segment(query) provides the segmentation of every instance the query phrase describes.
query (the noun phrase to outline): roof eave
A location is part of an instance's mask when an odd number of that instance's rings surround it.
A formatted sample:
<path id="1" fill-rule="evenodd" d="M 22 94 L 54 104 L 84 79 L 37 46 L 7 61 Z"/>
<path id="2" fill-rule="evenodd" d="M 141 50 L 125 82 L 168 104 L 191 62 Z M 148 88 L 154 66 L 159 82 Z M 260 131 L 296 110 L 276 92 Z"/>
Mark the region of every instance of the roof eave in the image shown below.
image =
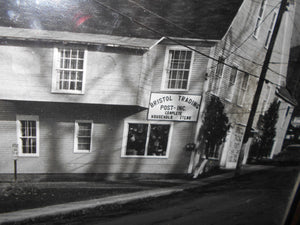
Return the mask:
<path id="1" fill-rule="evenodd" d="M 39 30 L 19 28 L 3 27 L 0 26 L 0 38 L 5 40 L 28 41 L 33 41 L 53 43 L 83 44 L 86 45 L 102 45 L 110 47 L 119 48 L 124 48 L 138 50 L 147 51 L 160 42 L 160 40 L 154 39 L 137 38 L 133 37 L 127 37 L 108 35 L 77 33 L 61 31 L 57 31 Z"/>

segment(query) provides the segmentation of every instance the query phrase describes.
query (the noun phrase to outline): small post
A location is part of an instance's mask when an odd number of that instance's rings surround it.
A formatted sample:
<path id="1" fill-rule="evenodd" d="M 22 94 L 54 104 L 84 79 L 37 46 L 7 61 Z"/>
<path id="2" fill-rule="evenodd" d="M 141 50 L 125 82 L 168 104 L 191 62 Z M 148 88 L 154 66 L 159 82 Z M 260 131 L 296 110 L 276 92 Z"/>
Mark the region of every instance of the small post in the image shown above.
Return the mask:
<path id="1" fill-rule="evenodd" d="M 14 159 L 14 181 L 17 182 L 17 159 Z"/>
<path id="2" fill-rule="evenodd" d="M 17 166 L 18 150 L 18 144 L 12 144 L 12 150 L 14 162 L 14 182 L 17 182 Z"/>

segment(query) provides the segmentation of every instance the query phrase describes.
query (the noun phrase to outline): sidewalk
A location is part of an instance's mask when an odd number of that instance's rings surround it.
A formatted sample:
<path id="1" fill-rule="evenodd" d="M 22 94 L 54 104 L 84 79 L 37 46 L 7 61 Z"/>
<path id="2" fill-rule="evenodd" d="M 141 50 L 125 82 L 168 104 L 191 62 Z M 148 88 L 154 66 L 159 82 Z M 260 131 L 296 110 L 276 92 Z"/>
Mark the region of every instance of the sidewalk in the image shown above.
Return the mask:
<path id="1" fill-rule="evenodd" d="M 13 224 L 25 222 L 36 221 L 47 218 L 64 216 L 73 213 L 81 213 L 79 212 L 104 207 L 115 204 L 124 204 L 135 201 L 140 201 L 149 198 L 153 198 L 165 196 L 186 190 L 196 188 L 200 188 L 210 184 L 226 180 L 234 177 L 234 170 L 223 174 L 195 180 L 178 180 L 180 179 L 172 180 L 163 180 L 166 182 L 173 182 L 177 184 L 174 186 L 162 188 L 158 187 L 130 193 L 126 194 L 117 195 L 96 199 L 91 200 L 74 202 L 63 204 L 48 206 L 47 207 L 23 210 L 0 214 L 0 224 Z M 257 171 L 270 169 L 274 167 L 270 166 L 248 165 L 244 167 L 243 166 L 242 175 Z M 123 186 L 125 188 L 134 188 L 134 183 L 130 184 L 128 183 Z M 89 185 L 102 185 L 107 187 L 107 184 L 98 183 L 100 184 L 93 183 Z M 57 185 L 71 185 L 70 183 L 61 182 Z M 114 184 L 111 184 L 110 188 L 115 188 Z M 52 184 L 43 184 L 47 186 Z"/>

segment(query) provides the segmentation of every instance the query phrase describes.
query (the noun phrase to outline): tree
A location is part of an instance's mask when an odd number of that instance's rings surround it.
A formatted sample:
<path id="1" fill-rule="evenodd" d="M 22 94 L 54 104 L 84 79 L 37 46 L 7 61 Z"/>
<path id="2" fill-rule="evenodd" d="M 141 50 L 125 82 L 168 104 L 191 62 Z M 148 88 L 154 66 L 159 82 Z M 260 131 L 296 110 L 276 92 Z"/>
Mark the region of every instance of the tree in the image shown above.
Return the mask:
<path id="1" fill-rule="evenodd" d="M 276 135 L 276 126 L 278 119 L 278 112 L 280 104 L 280 102 L 275 99 L 270 105 L 269 109 L 267 111 L 261 118 L 261 124 L 260 128 L 261 132 L 259 143 L 260 142 L 259 150 L 258 154 L 258 158 L 267 157 L 269 156 L 273 145 L 274 139 Z"/>
<path id="2" fill-rule="evenodd" d="M 201 162 L 199 167 L 195 170 L 194 175 L 194 179 L 203 172 L 204 167 L 208 160 L 208 157 L 218 157 L 218 149 L 220 145 L 224 142 L 228 131 L 230 127 L 229 120 L 224 110 L 224 105 L 217 96 L 211 96 L 204 114 L 203 120 L 203 124 L 200 130 L 198 138 L 198 143 L 197 147 L 200 152 L 200 155 L 205 159 Z"/>

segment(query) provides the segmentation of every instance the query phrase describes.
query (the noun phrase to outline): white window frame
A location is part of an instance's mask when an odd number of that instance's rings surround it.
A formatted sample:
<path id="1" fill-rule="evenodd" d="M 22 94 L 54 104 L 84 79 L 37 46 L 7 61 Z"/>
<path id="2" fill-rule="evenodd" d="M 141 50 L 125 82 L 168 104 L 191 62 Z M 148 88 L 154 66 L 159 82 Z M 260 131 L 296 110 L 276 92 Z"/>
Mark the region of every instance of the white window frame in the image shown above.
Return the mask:
<path id="1" fill-rule="evenodd" d="M 245 97 L 249 84 L 250 75 L 247 73 L 242 73 L 242 75 L 240 79 L 241 79 L 240 82 L 240 86 L 237 98 L 237 104 L 238 106 L 242 106 L 244 105 Z M 246 76 L 247 76 L 246 87 L 243 87 L 243 83 Z M 241 102 L 239 102 L 240 97 L 241 95 Z"/>
<path id="2" fill-rule="evenodd" d="M 253 35 L 257 40 L 258 38 L 259 33 L 260 29 L 260 26 L 262 22 L 264 15 L 267 2 L 267 0 L 262 0 L 262 3 L 260 5 L 257 18 L 255 25 L 254 32 L 253 30 Z"/>
<path id="3" fill-rule="evenodd" d="M 265 95 L 262 103 L 262 107 L 261 111 L 262 111 L 261 113 L 263 116 L 268 109 L 270 96 L 271 92 L 271 87 L 269 83 L 266 87 L 267 91 L 266 89 L 266 95 Z"/>
<path id="4" fill-rule="evenodd" d="M 89 120 L 77 120 L 75 121 L 74 138 L 74 153 L 88 153 L 92 152 L 93 140 L 93 121 Z M 86 123 L 91 124 L 91 128 L 90 141 L 90 149 L 84 150 L 79 150 L 78 147 L 78 135 L 79 127 L 79 123 Z"/>
<path id="5" fill-rule="evenodd" d="M 194 51 L 182 46 L 167 46 L 165 52 L 165 57 L 164 62 L 162 79 L 161 88 L 162 91 L 188 91 L 192 73 L 192 69 L 194 60 Z M 168 84 L 169 74 L 168 72 L 170 64 L 171 59 L 170 58 L 170 50 L 179 51 L 190 51 L 191 53 L 191 60 L 189 69 L 188 69 L 189 71 L 187 83 L 187 87 L 185 89 L 177 88 L 178 89 L 172 88 L 168 88 Z M 195 48 L 193 47 L 192 47 L 190 48 Z"/>
<path id="6" fill-rule="evenodd" d="M 25 157 L 38 157 L 39 155 L 39 116 L 35 115 L 18 115 L 16 116 L 17 130 L 17 134 L 18 152 L 18 156 Z M 36 137 L 35 135 L 36 141 L 36 153 L 23 153 L 22 142 L 21 138 L 22 138 L 21 126 L 21 121 L 35 121 L 36 123 Z"/>
<path id="7" fill-rule="evenodd" d="M 221 154 L 221 148 L 224 147 L 222 144 L 218 146 L 216 146 L 214 147 L 216 148 L 208 153 L 212 152 L 214 156 L 215 154 L 219 155 L 217 157 L 211 156 L 208 155 L 208 157 L 207 155 L 208 159 L 213 160 L 219 160 L 221 156 L 220 152 Z"/>
<path id="8" fill-rule="evenodd" d="M 121 157 L 124 158 L 154 158 L 165 159 L 169 158 L 170 147 L 171 145 L 171 140 L 173 131 L 173 127 L 174 123 L 173 122 L 159 121 L 153 121 L 135 120 L 125 120 L 124 122 L 123 139 L 122 144 Z M 145 154 L 143 155 L 126 155 L 126 151 L 127 145 L 128 135 L 129 125 L 130 123 L 141 124 L 147 124 L 148 126 L 146 141 L 145 150 Z M 147 155 L 148 149 L 149 138 L 150 132 L 150 126 L 151 124 L 158 125 L 168 125 L 170 126 L 168 138 L 168 142 L 166 150 L 166 155 L 164 156 L 157 156 Z"/>
<path id="9" fill-rule="evenodd" d="M 288 103 L 287 106 L 285 110 L 285 114 L 283 118 L 283 120 L 281 126 L 282 127 L 283 127 L 286 121 L 286 119 L 290 112 L 291 107 Z"/>
<path id="10" fill-rule="evenodd" d="M 269 47 L 270 41 L 275 25 L 277 17 L 277 12 L 274 12 L 273 15 L 269 28 L 267 34 L 266 40 L 264 46 L 267 49 Z"/>
<path id="11" fill-rule="evenodd" d="M 88 52 L 86 48 L 78 47 L 55 47 L 53 51 L 53 58 L 52 77 L 52 90 L 51 88 L 52 93 L 56 93 L 75 94 L 84 94 L 85 90 L 86 70 L 87 60 L 87 56 Z M 82 50 L 84 51 L 83 66 L 82 73 L 83 71 L 82 78 L 82 90 L 70 90 L 60 89 L 59 87 L 59 83 L 60 79 L 58 71 L 63 70 L 63 67 L 61 70 L 60 65 L 60 49 L 65 50 Z M 74 69 L 74 71 L 78 71 L 80 70 Z"/>
<path id="12" fill-rule="evenodd" d="M 211 93 L 217 96 L 218 96 L 220 92 L 220 88 L 222 83 L 222 80 L 225 68 L 225 61 L 226 59 L 224 57 L 220 56 L 217 63 L 214 75 L 212 77 Z M 221 71 L 221 73 L 219 73 L 219 71 L 220 69 Z M 219 62 L 222 61 L 224 62 Z M 221 69 L 220 68 L 221 66 Z"/>
<path id="13" fill-rule="evenodd" d="M 232 101 L 235 91 L 236 85 L 237 76 L 238 72 L 238 68 L 235 64 L 231 69 L 230 74 L 228 81 L 227 89 L 226 91 L 226 95 L 225 99 L 230 102 Z M 232 75 L 235 70 L 235 73 L 234 82 L 231 81 Z"/>

